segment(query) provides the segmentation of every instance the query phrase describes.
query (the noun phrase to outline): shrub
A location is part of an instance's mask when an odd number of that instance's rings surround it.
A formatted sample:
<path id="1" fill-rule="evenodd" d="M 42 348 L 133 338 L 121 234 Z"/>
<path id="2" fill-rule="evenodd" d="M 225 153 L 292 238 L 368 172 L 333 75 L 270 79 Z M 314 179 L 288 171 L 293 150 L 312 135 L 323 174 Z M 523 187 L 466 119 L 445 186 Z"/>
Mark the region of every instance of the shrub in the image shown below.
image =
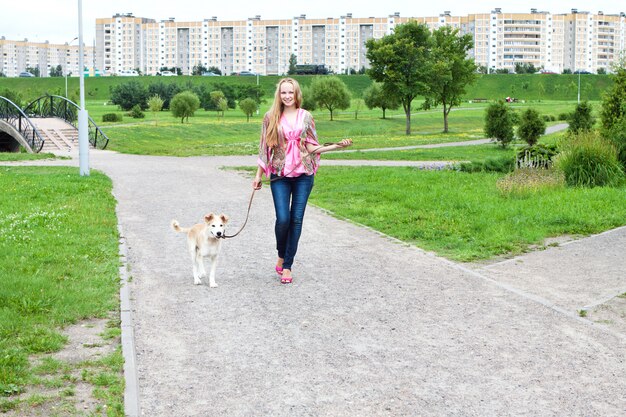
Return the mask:
<path id="1" fill-rule="evenodd" d="M 143 109 L 145 108 L 148 97 L 148 93 L 146 88 L 142 84 L 137 81 L 131 81 L 111 88 L 111 102 L 119 106 L 122 110 L 129 111 L 136 105 L 138 105 Z"/>
<path id="2" fill-rule="evenodd" d="M 584 132 L 574 135 L 570 135 L 569 139 L 564 141 L 561 146 L 561 152 L 555 160 L 555 166 L 564 173 L 567 184 L 571 186 L 583 186 L 587 187 L 616 185 L 624 179 L 624 171 L 617 158 L 616 148 L 594 131 Z"/>
<path id="3" fill-rule="evenodd" d="M 570 116 L 569 113 L 560 113 L 558 116 L 558 120 L 560 121 L 564 121 L 568 120 Z"/>
<path id="4" fill-rule="evenodd" d="M 496 172 L 507 173 L 512 171 L 515 167 L 515 159 L 512 157 L 501 157 L 499 158 L 489 158 L 482 162 L 471 162 L 461 163 L 456 166 L 456 169 L 462 172 L 466 172 L 470 173 L 477 172 Z"/>
<path id="5" fill-rule="evenodd" d="M 2 91 L 0 91 L 0 96 L 2 96 L 8 99 L 21 108 L 23 107 L 24 103 L 24 101 L 20 92 L 6 88 Z"/>
<path id="6" fill-rule="evenodd" d="M 175 95 L 181 91 L 180 87 L 175 83 L 166 83 L 162 81 L 158 81 L 153 83 L 148 86 L 148 96 L 151 97 L 158 95 L 163 101 L 162 109 L 169 109 L 170 101 Z"/>
<path id="7" fill-rule="evenodd" d="M 529 108 L 522 113 L 518 129 L 518 136 L 530 146 L 532 146 L 538 142 L 540 136 L 545 133 L 546 126 L 545 121 L 541 119 L 539 114 L 535 109 Z"/>
<path id="8" fill-rule="evenodd" d="M 258 106 L 255 100 L 251 98 L 245 98 L 239 102 L 239 106 L 242 111 L 243 111 L 247 118 L 247 122 L 249 122 L 249 118 L 253 115 L 253 113 L 257 111 L 258 107 Z"/>
<path id="9" fill-rule="evenodd" d="M 554 190 L 565 186 L 565 178 L 563 172 L 553 169 L 535 169 L 526 167 L 518 169 L 502 178 L 497 181 L 496 186 L 499 191 L 503 196 L 510 197 L 526 197 L 534 195 L 538 193 Z"/>
<path id="10" fill-rule="evenodd" d="M 577 133 L 583 131 L 590 131 L 593 127 L 595 120 L 592 114 L 592 106 L 587 102 L 586 101 L 577 104 L 575 110 L 570 114 L 568 119 L 569 125 L 568 130 L 573 133 Z"/>
<path id="11" fill-rule="evenodd" d="M 622 165 L 622 166 L 626 171 L 626 115 L 620 119 L 608 130 L 603 130 L 602 136 L 614 145 L 616 149 L 618 159 Z"/>
<path id="12" fill-rule="evenodd" d="M 532 146 L 526 146 L 516 151 L 515 159 L 516 163 L 516 168 L 549 168 L 552 164 L 554 157 L 558 154 L 557 145 L 552 145 L 536 144 Z"/>
<path id="13" fill-rule="evenodd" d="M 181 123 L 184 123 L 185 118 L 188 120 L 189 117 L 194 115 L 195 111 L 199 108 L 200 104 L 200 100 L 196 94 L 190 91 L 184 91 L 179 93 L 173 97 L 170 106 L 170 108 L 175 118 L 176 117 L 181 117 Z"/>
<path id="14" fill-rule="evenodd" d="M 138 104 L 134 106 L 128 114 L 130 117 L 135 118 L 144 118 L 145 116 L 144 112 L 142 110 L 140 105 Z"/>
<path id="15" fill-rule="evenodd" d="M 102 119 L 103 122 L 120 122 L 123 120 L 123 116 L 121 114 L 113 113 L 105 113 L 107 114 L 103 114 Z"/>
<path id="16" fill-rule="evenodd" d="M 508 106 L 506 106 L 502 100 L 491 104 L 487 107 L 485 115 L 485 125 L 484 129 L 487 137 L 496 139 L 496 141 L 503 147 L 505 147 L 514 139 L 513 124 L 514 126 L 512 112 Z"/>

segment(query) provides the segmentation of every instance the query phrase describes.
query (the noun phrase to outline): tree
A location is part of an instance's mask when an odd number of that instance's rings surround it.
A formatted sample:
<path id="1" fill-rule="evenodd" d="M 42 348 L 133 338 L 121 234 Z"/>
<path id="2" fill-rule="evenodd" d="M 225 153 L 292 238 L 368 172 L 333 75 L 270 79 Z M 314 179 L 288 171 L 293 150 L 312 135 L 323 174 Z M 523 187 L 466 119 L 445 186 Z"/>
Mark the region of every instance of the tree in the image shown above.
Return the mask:
<path id="1" fill-rule="evenodd" d="M 485 120 L 485 133 L 487 137 L 496 139 L 502 147 L 507 147 L 514 137 L 512 116 L 509 108 L 501 99 L 498 102 L 490 104 L 486 109 Z"/>
<path id="2" fill-rule="evenodd" d="M 358 98 L 353 101 L 354 112 L 355 116 L 355 120 L 357 120 L 359 111 L 363 108 L 364 104 L 364 100 L 359 98 Z"/>
<path id="3" fill-rule="evenodd" d="M 519 137 L 523 140 L 530 146 L 535 145 L 538 141 L 540 136 L 545 133 L 546 125 L 544 121 L 536 110 L 531 108 L 529 108 L 522 112 L 517 132 Z"/>
<path id="4" fill-rule="evenodd" d="M 149 109 L 153 112 L 155 120 L 155 125 L 158 124 L 157 119 L 156 117 L 157 113 L 161 111 L 163 107 L 164 101 L 159 95 L 154 95 L 148 100 L 147 104 Z"/>
<path id="5" fill-rule="evenodd" d="M 295 74 L 296 72 L 297 58 L 295 54 L 291 54 L 289 59 L 289 63 L 288 74 L 291 75 Z"/>
<path id="6" fill-rule="evenodd" d="M 207 71 L 212 73 L 221 75 L 222 74 L 221 70 L 218 67 L 212 66 L 210 67 L 209 67 Z"/>
<path id="7" fill-rule="evenodd" d="M 262 87 L 258 85 L 245 84 L 241 84 L 235 86 L 237 100 L 240 101 L 246 98 L 250 98 L 254 100 L 258 105 L 263 101 L 263 97 L 265 93 Z"/>
<path id="8" fill-rule="evenodd" d="M 386 119 L 386 109 L 395 110 L 400 106 L 400 101 L 398 97 L 394 95 L 385 94 L 381 83 L 374 82 L 362 92 L 364 102 L 368 109 L 381 108 L 383 113 L 383 119 Z"/>
<path id="9" fill-rule="evenodd" d="M 419 96 L 425 96 L 428 91 L 427 79 L 431 71 L 429 67 L 429 53 L 431 45 L 430 36 L 430 31 L 426 25 L 413 21 L 396 26 L 394 33 L 385 36 L 379 39 L 369 39 L 366 43 L 367 51 L 366 56 L 371 66 L 367 73 L 374 81 L 382 82 L 385 94 L 397 96 L 403 107 L 406 117 L 406 134 L 410 136 L 411 128 L 411 113 L 413 100 Z M 427 108 L 426 100 L 421 107 Z"/>
<path id="10" fill-rule="evenodd" d="M 34 67 L 27 66 L 25 71 L 28 72 L 30 72 L 32 74 L 36 77 L 40 77 L 40 70 L 38 66 Z"/>
<path id="11" fill-rule="evenodd" d="M 148 97 L 151 97 L 157 95 L 163 100 L 163 109 L 169 109 L 171 99 L 178 93 L 182 91 L 178 84 L 174 83 L 167 83 L 158 78 L 157 77 L 158 81 L 151 83 L 148 87 Z"/>
<path id="12" fill-rule="evenodd" d="M 203 73 L 208 71 L 206 67 L 204 67 L 199 61 L 192 69 L 192 74 L 190 75 L 202 75 Z"/>
<path id="13" fill-rule="evenodd" d="M 593 127 L 595 120 L 592 114 L 592 106 L 587 101 L 583 101 L 585 102 L 578 103 L 573 113 L 569 114 L 568 119 L 569 126 L 568 127 L 568 131 L 573 133 L 586 132 L 590 131 Z"/>
<path id="14" fill-rule="evenodd" d="M 54 67 L 51 68 L 49 73 L 50 77 L 62 77 L 63 75 L 63 70 L 61 65 L 56 65 L 58 66 Z"/>
<path id="15" fill-rule="evenodd" d="M 225 110 L 223 109 L 224 105 L 221 105 L 222 101 L 227 103 L 226 107 L 228 107 L 228 103 L 226 98 L 223 92 L 219 90 L 218 90 L 210 92 L 211 111 L 212 110 L 218 111 L 218 116 L 221 111 L 222 115 Z"/>
<path id="16" fill-rule="evenodd" d="M 330 120 L 333 121 L 333 112 L 338 109 L 347 109 L 350 105 L 350 94 L 346 85 L 342 80 L 335 76 L 317 76 L 311 82 L 310 87 L 313 100 L 321 107 L 328 109 L 330 113 Z"/>
<path id="17" fill-rule="evenodd" d="M 614 82 L 612 87 L 607 90 L 602 98 L 601 121 L 602 125 L 601 134 L 616 146 L 619 160 L 626 170 L 626 55 L 623 55 L 612 67 L 613 74 L 611 76 Z"/>
<path id="18" fill-rule="evenodd" d="M 170 108 L 175 118 L 176 117 L 181 117 L 181 123 L 184 123 L 185 117 L 188 121 L 189 116 L 193 116 L 195 112 L 200 106 L 200 101 L 197 95 L 190 91 L 183 91 L 183 92 L 176 94 L 171 101 Z"/>
<path id="19" fill-rule="evenodd" d="M 306 86 L 302 86 L 302 94 L 303 100 L 301 104 L 302 108 L 303 108 L 309 111 L 313 111 L 317 109 L 317 104 L 313 98 L 313 96 L 310 87 Z"/>
<path id="20" fill-rule="evenodd" d="M 427 96 L 432 106 L 443 105 L 444 133 L 448 133 L 448 117 L 452 108 L 461 104 L 462 98 L 466 91 L 466 86 L 474 82 L 477 78 L 475 62 L 467 58 L 467 54 L 473 47 L 473 40 L 471 35 L 459 36 L 459 30 L 446 25 L 439 28 L 432 33 L 433 44 L 432 55 L 433 62 L 431 73 L 427 80 L 428 90 Z"/>
<path id="21" fill-rule="evenodd" d="M 222 120 L 224 117 L 225 111 L 227 111 L 229 107 L 227 100 L 224 97 L 217 102 L 217 107 L 221 114 Z"/>
<path id="22" fill-rule="evenodd" d="M 615 124 L 619 123 L 621 119 L 626 116 L 626 60 L 622 60 L 621 65 L 617 64 L 613 69 L 614 73 L 611 77 L 615 83 L 604 93 L 602 100 L 602 107 L 600 115 L 602 126 L 602 128 L 605 132 L 611 130 Z"/>
<path id="23" fill-rule="evenodd" d="M 249 118 L 257 111 L 258 107 L 258 106 L 255 100 L 251 98 L 245 98 L 239 102 L 239 106 L 240 108 L 246 116 L 247 118 L 247 122 L 249 122 Z"/>
<path id="24" fill-rule="evenodd" d="M 129 111 L 138 103 L 144 110 L 147 102 L 148 93 L 144 85 L 134 80 L 114 87 L 110 87 L 111 94 L 110 95 L 112 103 L 118 105 L 122 110 Z"/>

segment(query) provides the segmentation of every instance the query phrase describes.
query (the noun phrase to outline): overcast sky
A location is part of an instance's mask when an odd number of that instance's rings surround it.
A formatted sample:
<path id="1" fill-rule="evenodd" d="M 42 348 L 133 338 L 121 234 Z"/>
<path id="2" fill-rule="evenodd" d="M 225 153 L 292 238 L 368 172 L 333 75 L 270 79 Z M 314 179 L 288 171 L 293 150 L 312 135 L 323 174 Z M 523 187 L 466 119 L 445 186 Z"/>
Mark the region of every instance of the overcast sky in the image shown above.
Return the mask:
<path id="1" fill-rule="evenodd" d="M 264 19 L 288 19 L 304 14 L 309 18 L 337 17 L 350 13 L 355 17 L 385 17 L 396 12 L 403 16 L 436 16 L 448 10 L 454 15 L 489 12 L 498 6 L 504 12 L 529 12 L 532 7 L 556 14 L 570 12 L 572 8 L 595 13 L 602 11 L 606 14 L 618 14 L 626 11 L 626 4 L 615 0 L 583 1 L 579 0 L 557 1 L 495 0 L 448 0 L 425 2 L 410 0 L 385 1 L 381 0 L 357 0 L 349 1 L 327 0 L 286 1 L 258 0 L 220 0 L 216 1 L 182 0 L 82 0 L 83 32 L 85 43 L 92 44 L 95 32 L 95 18 L 110 17 L 117 13 L 131 13 L 135 16 L 151 18 L 157 21 L 174 17 L 176 21 L 198 21 L 215 16 L 220 20 L 242 20 L 259 15 Z M 3 0 L 0 9 L 0 35 L 11 40 L 22 40 L 26 38 L 33 42 L 65 43 L 78 35 L 78 0 Z"/>

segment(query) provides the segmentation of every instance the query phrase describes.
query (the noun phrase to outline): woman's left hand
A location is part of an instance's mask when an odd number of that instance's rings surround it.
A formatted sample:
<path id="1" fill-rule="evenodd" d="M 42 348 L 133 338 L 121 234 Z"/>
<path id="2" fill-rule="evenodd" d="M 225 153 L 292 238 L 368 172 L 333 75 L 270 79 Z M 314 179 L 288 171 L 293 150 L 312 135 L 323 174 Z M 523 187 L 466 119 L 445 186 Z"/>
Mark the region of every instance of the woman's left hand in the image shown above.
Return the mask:
<path id="1" fill-rule="evenodd" d="M 352 145 L 352 140 L 350 139 L 344 139 L 338 143 L 338 145 L 340 148 L 344 148 Z"/>

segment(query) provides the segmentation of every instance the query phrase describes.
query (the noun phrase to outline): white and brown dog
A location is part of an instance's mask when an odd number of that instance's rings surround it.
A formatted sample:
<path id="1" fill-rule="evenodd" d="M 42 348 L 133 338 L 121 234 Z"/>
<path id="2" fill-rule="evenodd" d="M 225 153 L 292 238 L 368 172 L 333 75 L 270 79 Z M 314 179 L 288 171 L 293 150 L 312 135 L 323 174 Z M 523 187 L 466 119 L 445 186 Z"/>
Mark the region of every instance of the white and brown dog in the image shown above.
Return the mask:
<path id="1" fill-rule="evenodd" d="M 228 216 L 223 214 L 219 215 L 209 213 L 204 216 L 204 223 L 197 224 L 189 228 L 181 227 L 177 220 L 172 220 L 171 224 L 173 229 L 177 232 L 183 232 L 187 233 L 187 241 L 188 249 L 192 259 L 193 268 L 194 284 L 199 285 L 202 283 L 201 278 L 206 277 L 206 273 L 203 261 L 203 257 L 208 257 L 211 262 L 211 267 L 209 277 L 209 283 L 210 287 L 217 287 L 215 280 L 215 276 L 217 261 L 221 246 L 221 242 L 225 235 L 225 227 L 228 221 Z"/>

